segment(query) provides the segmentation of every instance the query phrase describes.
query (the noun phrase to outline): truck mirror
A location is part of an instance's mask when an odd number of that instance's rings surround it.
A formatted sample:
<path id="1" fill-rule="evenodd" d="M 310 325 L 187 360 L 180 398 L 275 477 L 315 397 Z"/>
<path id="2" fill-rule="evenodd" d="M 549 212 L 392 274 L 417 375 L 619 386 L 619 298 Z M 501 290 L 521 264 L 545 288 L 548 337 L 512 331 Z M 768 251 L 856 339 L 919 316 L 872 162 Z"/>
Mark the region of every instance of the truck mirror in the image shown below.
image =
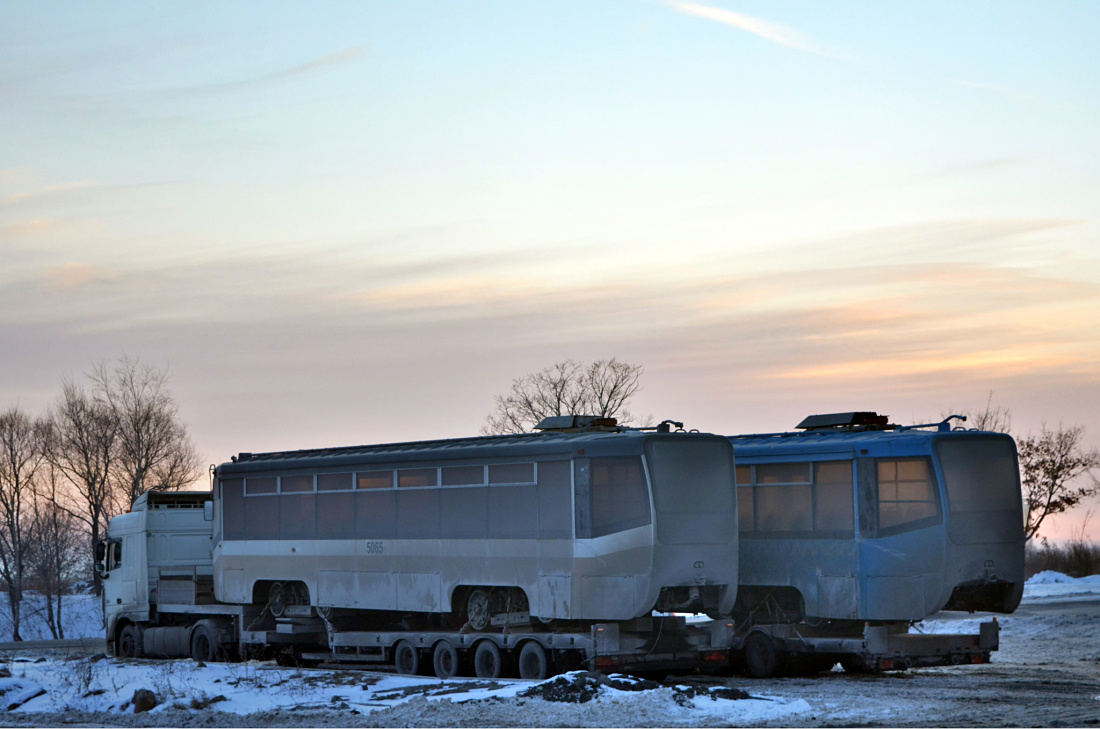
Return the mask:
<path id="1" fill-rule="evenodd" d="M 101 565 L 106 555 L 106 545 L 104 541 L 100 541 L 96 544 L 95 555 L 95 559 L 98 567 L 103 566 Z"/>
<path id="2" fill-rule="evenodd" d="M 212 501 L 205 501 L 203 507 L 204 505 L 204 521 L 213 521 L 214 516 L 213 503 Z"/>

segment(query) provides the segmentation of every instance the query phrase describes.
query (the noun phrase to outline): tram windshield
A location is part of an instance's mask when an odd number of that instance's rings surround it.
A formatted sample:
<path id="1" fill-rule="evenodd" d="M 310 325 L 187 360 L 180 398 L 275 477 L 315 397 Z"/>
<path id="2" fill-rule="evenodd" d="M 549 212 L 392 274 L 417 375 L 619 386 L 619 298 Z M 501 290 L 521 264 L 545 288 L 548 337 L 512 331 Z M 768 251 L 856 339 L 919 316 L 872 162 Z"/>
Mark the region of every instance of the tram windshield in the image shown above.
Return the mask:
<path id="1" fill-rule="evenodd" d="M 945 478 L 950 514 L 949 535 L 955 543 L 976 543 L 1016 541 L 1022 538 L 1022 506 L 1017 457 L 1011 438 L 994 436 L 990 437 L 946 437 L 937 440 L 936 451 Z"/>
<path id="2" fill-rule="evenodd" d="M 734 503 L 734 483 L 730 445 L 722 440 L 707 441 L 658 438 L 647 443 L 646 449 L 653 487 L 657 521 L 657 537 L 664 544 L 727 543 L 736 537 L 736 530 L 729 527 L 736 522 Z"/>

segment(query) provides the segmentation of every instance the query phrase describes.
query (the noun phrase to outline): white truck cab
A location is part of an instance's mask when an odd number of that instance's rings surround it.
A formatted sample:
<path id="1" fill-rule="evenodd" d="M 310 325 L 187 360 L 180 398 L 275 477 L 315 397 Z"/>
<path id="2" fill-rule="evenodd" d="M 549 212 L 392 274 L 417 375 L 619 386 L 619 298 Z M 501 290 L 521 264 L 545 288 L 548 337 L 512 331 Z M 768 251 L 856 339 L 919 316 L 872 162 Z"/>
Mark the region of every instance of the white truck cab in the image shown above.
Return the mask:
<path id="1" fill-rule="evenodd" d="M 107 538 L 97 548 L 97 568 L 103 576 L 104 611 L 109 649 L 112 653 L 134 657 L 142 653 L 141 627 L 153 620 L 159 604 L 185 604 L 194 605 L 213 600 L 213 569 L 212 562 L 213 512 L 210 492 L 147 492 L 136 500 L 129 513 L 113 518 L 109 525 Z M 132 642 L 120 651 L 119 644 L 124 638 Z"/>

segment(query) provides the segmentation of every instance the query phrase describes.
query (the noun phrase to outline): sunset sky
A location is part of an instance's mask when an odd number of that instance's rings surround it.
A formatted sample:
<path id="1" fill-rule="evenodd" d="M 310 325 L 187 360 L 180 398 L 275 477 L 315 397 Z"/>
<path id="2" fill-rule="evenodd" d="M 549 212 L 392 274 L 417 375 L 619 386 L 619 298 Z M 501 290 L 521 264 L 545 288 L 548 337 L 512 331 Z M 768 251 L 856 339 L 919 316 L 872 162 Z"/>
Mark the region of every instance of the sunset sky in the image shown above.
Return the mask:
<path id="1" fill-rule="evenodd" d="M 0 403 L 41 414 L 58 395 L 62 381 L 124 354 L 171 369 L 171 388 L 202 452 L 214 464 L 238 452 L 473 435 L 511 379 L 561 360 L 617 357 L 646 367 L 633 410 L 723 434 L 788 430 L 807 414 L 867 408 L 909 423 L 994 403 L 1010 408 L 1019 434 L 1060 422 L 1086 425 L 1089 445 L 1100 445 L 1100 8 L 1095 1 L 886 3 L 610 0 L 599 2 L 10 2 L 0 4 Z M 1057 521 L 1050 536 L 1069 536 L 1084 512 Z"/>

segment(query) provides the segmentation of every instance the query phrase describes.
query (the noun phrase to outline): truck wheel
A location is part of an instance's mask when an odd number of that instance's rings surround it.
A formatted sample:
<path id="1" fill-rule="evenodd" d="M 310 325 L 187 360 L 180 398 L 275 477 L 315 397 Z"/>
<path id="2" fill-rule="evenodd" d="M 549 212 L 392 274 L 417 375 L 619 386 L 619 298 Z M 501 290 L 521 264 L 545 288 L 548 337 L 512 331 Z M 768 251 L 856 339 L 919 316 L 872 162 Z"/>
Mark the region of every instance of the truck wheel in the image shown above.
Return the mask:
<path id="1" fill-rule="evenodd" d="M 407 640 L 401 640 L 396 645 L 394 651 L 394 661 L 397 672 L 404 675 L 417 675 L 419 667 L 419 654 L 415 647 Z"/>
<path id="2" fill-rule="evenodd" d="M 503 662 L 501 652 L 498 646 L 490 640 L 483 640 L 477 644 L 474 659 L 474 671 L 477 678 L 494 679 L 500 678 L 503 672 Z"/>
<path id="3" fill-rule="evenodd" d="M 769 678 L 780 674 L 782 667 L 782 656 L 774 640 L 763 632 L 755 631 L 749 635 L 745 643 L 744 650 L 745 664 L 750 675 L 756 678 Z"/>
<path id="4" fill-rule="evenodd" d="M 201 623 L 194 628 L 191 638 L 191 656 L 193 660 L 208 663 L 217 661 L 217 643 L 213 632 L 208 625 Z"/>
<path id="5" fill-rule="evenodd" d="M 518 662 L 518 670 L 520 679 L 530 679 L 539 680 L 547 678 L 549 671 L 549 662 L 545 650 L 542 645 L 533 640 L 528 640 L 520 651 Z"/>
<path id="6" fill-rule="evenodd" d="M 122 630 L 118 639 L 117 646 L 117 653 L 120 658 L 140 658 L 144 656 L 143 645 L 143 639 L 142 632 L 138 626 L 130 624 L 125 626 Z"/>
<path id="7" fill-rule="evenodd" d="M 433 654 L 433 667 L 436 677 L 443 679 L 451 678 L 459 674 L 459 657 L 456 647 L 448 640 L 441 640 L 436 644 Z"/>

